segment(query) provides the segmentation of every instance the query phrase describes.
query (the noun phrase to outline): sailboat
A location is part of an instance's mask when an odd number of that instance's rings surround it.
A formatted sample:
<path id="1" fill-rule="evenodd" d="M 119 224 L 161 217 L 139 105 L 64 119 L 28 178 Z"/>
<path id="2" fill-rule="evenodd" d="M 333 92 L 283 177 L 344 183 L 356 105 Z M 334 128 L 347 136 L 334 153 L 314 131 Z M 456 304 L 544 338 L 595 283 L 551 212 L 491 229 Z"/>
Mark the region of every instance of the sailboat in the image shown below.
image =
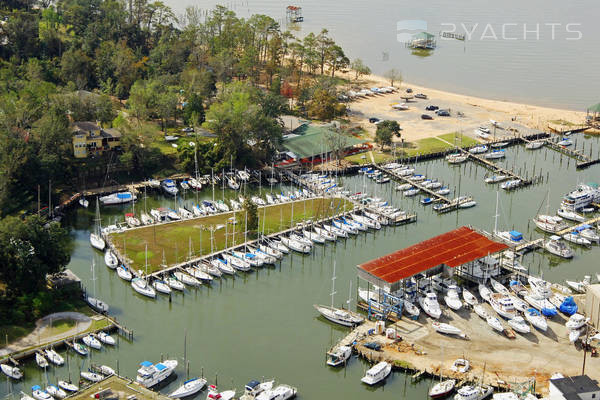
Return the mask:
<path id="1" fill-rule="evenodd" d="M 114 253 L 109 249 L 105 252 L 104 258 L 106 266 L 110 268 L 110 269 L 114 269 L 116 268 L 118 264 L 118 260 Z"/>
<path id="2" fill-rule="evenodd" d="M 94 297 L 86 296 L 86 302 L 94 309 L 99 312 L 103 313 L 107 313 L 110 307 L 104 302 L 97 298 L 96 297 L 96 288 L 95 265 L 95 261 L 96 260 L 92 259 L 91 272 L 92 270 L 93 292 Z"/>
<path id="3" fill-rule="evenodd" d="M 356 326 L 364 321 L 363 317 L 350 311 L 334 307 L 335 283 L 336 276 L 335 275 L 335 270 L 336 264 L 334 260 L 332 281 L 331 306 L 319 305 L 314 305 L 316 310 L 327 319 L 335 323 L 345 326 Z M 349 304 L 351 300 L 349 298 L 348 303 Z"/>
<path id="4" fill-rule="evenodd" d="M 156 296 L 156 291 L 148 284 L 147 280 L 139 277 L 137 277 L 131 280 L 131 285 L 135 291 L 143 295 L 148 297 L 155 298 Z M 147 246 L 146 244 L 145 253 L 145 261 L 146 275 L 147 273 Z"/>
<path id="5" fill-rule="evenodd" d="M 105 242 L 101 235 L 100 218 L 99 203 L 97 198 L 96 205 L 96 218 L 95 231 L 90 234 L 90 242 L 93 247 L 101 251 L 103 251 L 106 246 Z"/>

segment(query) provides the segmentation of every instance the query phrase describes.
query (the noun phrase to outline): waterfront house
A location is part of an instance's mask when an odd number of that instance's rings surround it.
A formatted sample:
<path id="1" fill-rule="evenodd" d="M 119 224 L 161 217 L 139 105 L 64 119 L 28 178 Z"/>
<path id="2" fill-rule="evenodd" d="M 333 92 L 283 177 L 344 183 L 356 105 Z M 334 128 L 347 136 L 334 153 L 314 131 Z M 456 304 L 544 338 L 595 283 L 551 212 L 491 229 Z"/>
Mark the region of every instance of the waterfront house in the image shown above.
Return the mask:
<path id="1" fill-rule="evenodd" d="M 72 137 L 74 156 L 77 158 L 85 158 L 91 156 L 100 156 L 106 152 L 116 150 L 120 148 L 121 133 L 116 129 L 100 127 L 97 123 L 86 121 L 80 121 L 72 123 L 72 129 L 73 137 Z"/>
<path id="2" fill-rule="evenodd" d="M 593 380 L 588 375 L 579 375 L 581 376 L 576 376 L 551 379 L 549 385 L 549 400 L 591 400 L 600 399 L 600 388 L 597 381 Z"/>

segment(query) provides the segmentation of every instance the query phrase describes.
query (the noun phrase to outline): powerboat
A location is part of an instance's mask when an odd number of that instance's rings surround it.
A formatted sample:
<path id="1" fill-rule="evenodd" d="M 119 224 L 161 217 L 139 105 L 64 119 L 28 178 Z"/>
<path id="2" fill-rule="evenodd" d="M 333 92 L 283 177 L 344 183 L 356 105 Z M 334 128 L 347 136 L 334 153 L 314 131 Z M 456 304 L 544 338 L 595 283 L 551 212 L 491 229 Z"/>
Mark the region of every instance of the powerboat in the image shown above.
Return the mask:
<path id="1" fill-rule="evenodd" d="M 335 367 L 339 366 L 347 362 L 350 357 L 352 353 L 352 348 L 348 346 L 340 346 L 335 349 L 327 353 L 327 362 L 326 360 L 327 365 Z"/>
<path id="2" fill-rule="evenodd" d="M 526 333 L 524 334 L 531 332 L 530 327 L 524 319 L 520 316 L 516 316 L 508 321 L 509 326 L 516 331 L 520 333 Z"/>
<path id="3" fill-rule="evenodd" d="M 221 392 L 218 391 L 216 386 L 214 385 L 209 385 L 208 388 L 208 393 L 206 399 L 209 400 L 233 400 L 235 396 L 236 392 L 235 390 L 229 390 Z"/>
<path id="4" fill-rule="evenodd" d="M 390 374 L 392 369 L 392 365 L 384 361 L 381 361 L 365 372 L 365 376 L 360 381 L 364 383 L 371 386 L 376 384 L 380 382 L 386 378 Z"/>
<path id="5" fill-rule="evenodd" d="M 144 361 L 140 363 L 140 367 L 137 372 L 136 381 L 142 386 L 148 388 L 153 387 L 167 378 L 171 375 L 178 364 L 177 360 L 166 360 L 156 364 L 154 364 L 148 361 Z"/>
<path id="6" fill-rule="evenodd" d="M 446 323 L 442 323 L 438 321 L 433 321 L 432 323 L 432 327 L 436 332 L 452 335 L 464 336 L 464 335 L 460 329 L 452 325 Z"/>
<path id="7" fill-rule="evenodd" d="M 576 330 L 584 326 L 590 319 L 586 318 L 582 315 L 578 313 L 574 313 L 565 324 L 566 328 L 570 330 Z"/>
<path id="8" fill-rule="evenodd" d="M 441 398 L 448 396 L 454 389 L 456 384 L 456 380 L 452 379 L 441 381 L 433 386 L 428 392 L 429 396 L 434 399 Z"/>
<path id="9" fill-rule="evenodd" d="M 593 203 L 600 202 L 600 189 L 597 188 L 590 185 L 579 185 L 576 190 L 570 192 L 563 197 L 561 204 L 561 208 L 571 211 L 575 211 L 582 210 L 588 207 Z"/>
<path id="10" fill-rule="evenodd" d="M 456 359 L 450 369 L 454 372 L 461 373 L 466 373 L 470 368 L 470 362 L 466 359 L 461 359 Z"/>
<path id="11" fill-rule="evenodd" d="M 464 301 L 469 305 L 472 306 L 474 306 L 478 304 L 478 300 L 477 299 L 471 292 L 466 289 L 463 289 L 462 293 Z"/>
<path id="12" fill-rule="evenodd" d="M 437 300 L 437 296 L 433 292 L 429 292 L 424 296 L 419 298 L 419 303 L 421 307 L 425 312 L 427 314 L 431 317 L 435 319 L 440 318 L 441 314 L 441 310 L 439 304 Z"/>
<path id="13" fill-rule="evenodd" d="M 583 281 L 573 281 L 567 280 L 565 281 L 568 287 L 573 290 L 580 293 L 584 293 L 589 285 L 591 284 L 591 276 L 589 275 L 585 275 Z"/>
<path id="14" fill-rule="evenodd" d="M 525 319 L 530 323 L 536 328 L 542 331 L 546 331 L 548 327 L 546 320 L 540 313 L 539 311 L 533 308 L 529 308 L 525 313 Z"/>
<path id="15" fill-rule="evenodd" d="M 163 190 L 166 193 L 173 196 L 177 195 L 178 191 L 179 191 L 175 183 L 172 179 L 166 179 L 161 182 L 161 186 Z"/>
<path id="16" fill-rule="evenodd" d="M 462 303 L 459 296 L 458 292 L 453 288 L 449 289 L 447 293 L 444 297 L 445 302 L 448 307 L 456 311 L 462 308 Z"/>
<path id="17" fill-rule="evenodd" d="M 505 331 L 504 330 L 504 326 L 503 328 L 501 321 L 496 317 L 491 315 L 486 318 L 486 320 L 487 324 L 495 330 L 501 332 Z"/>
<path id="18" fill-rule="evenodd" d="M 21 370 L 17 367 L 6 364 L 0 364 L 0 368 L 3 373 L 7 376 L 13 379 L 18 380 L 22 378 L 23 374 Z"/>
<path id="19" fill-rule="evenodd" d="M 123 204 L 131 202 L 136 200 L 137 196 L 128 191 L 114 193 L 109 195 L 100 197 L 99 200 L 103 205 L 112 205 Z"/>
<path id="20" fill-rule="evenodd" d="M 501 316 L 507 319 L 511 319 L 517 316 L 512 300 L 512 299 L 509 295 L 502 293 L 495 293 L 490 296 L 490 304 L 494 310 Z"/>
<path id="21" fill-rule="evenodd" d="M 484 399 L 488 397 L 493 394 L 493 389 L 491 386 L 483 385 L 472 386 L 470 385 L 466 385 L 457 390 L 457 394 L 454 396 L 454 400 L 480 400 Z"/>
<path id="22" fill-rule="evenodd" d="M 552 294 L 551 286 L 550 282 L 544 280 L 533 276 L 529 276 L 528 281 L 534 294 L 544 298 L 549 298 Z"/>
<path id="23" fill-rule="evenodd" d="M 252 380 L 246 384 L 244 390 L 244 396 L 241 398 L 247 398 L 254 399 L 258 395 L 263 392 L 272 389 L 274 385 L 274 380 L 262 382 L 256 380 Z"/>
<path id="24" fill-rule="evenodd" d="M 266 390 L 259 394 L 256 398 L 256 400 L 285 400 L 295 397 L 298 389 L 292 387 L 288 385 L 279 385 L 273 389 Z"/>
<path id="25" fill-rule="evenodd" d="M 131 280 L 131 285 L 136 292 L 143 295 L 151 298 L 155 298 L 156 296 L 156 291 L 149 285 L 148 285 L 147 281 L 141 278 L 137 277 Z"/>
<path id="26" fill-rule="evenodd" d="M 517 245 L 523 243 L 524 241 L 522 234 L 522 233 L 513 230 L 511 231 L 501 231 L 495 232 L 495 236 L 496 236 L 508 244 L 515 245 Z"/>
<path id="27" fill-rule="evenodd" d="M 576 232 L 582 237 L 594 243 L 600 243 L 600 237 L 591 225 L 587 224 L 585 224 L 578 227 L 575 227 L 574 230 Z"/>
<path id="28" fill-rule="evenodd" d="M 175 398 L 182 398 L 193 395 L 200 391 L 205 387 L 207 382 L 204 378 L 197 377 L 188 380 L 184 382 L 181 386 L 169 394 L 168 397 Z"/>
<path id="29" fill-rule="evenodd" d="M 559 236 L 553 235 L 544 244 L 544 248 L 550 253 L 563 258 L 573 258 L 574 254 L 573 250 L 566 245 L 561 241 Z"/>

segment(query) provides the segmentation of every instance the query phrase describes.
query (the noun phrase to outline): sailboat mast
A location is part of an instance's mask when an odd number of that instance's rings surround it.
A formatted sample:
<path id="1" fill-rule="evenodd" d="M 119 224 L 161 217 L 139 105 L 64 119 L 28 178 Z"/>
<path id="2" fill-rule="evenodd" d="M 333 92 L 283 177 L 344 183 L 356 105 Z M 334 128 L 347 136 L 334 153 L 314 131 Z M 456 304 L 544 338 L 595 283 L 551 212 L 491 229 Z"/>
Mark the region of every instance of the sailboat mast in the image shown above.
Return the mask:
<path id="1" fill-rule="evenodd" d="M 497 190 L 496 203 L 495 215 L 494 218 L 495 218 L 494 227 L 493 233 L 496 234 L 497 232 L 498 211 L 499 193 Z"/>
<path id="2" fill-rule="evenodd" d="M 334 260 L 333 269 L 332 283 L 331 302 L 331 308 L 335 307 L 334 306 L 334 295 L 336 294 L 335 289 L 335 283 L 336 277 L 335 275 L 336 263 Z"/>
<path id="3" fill-rule="evenodd" d="M 212 200 L 214 203 L 214 171 L 212 167 L 211 170 L 211 175 L 212 191 Z"/>

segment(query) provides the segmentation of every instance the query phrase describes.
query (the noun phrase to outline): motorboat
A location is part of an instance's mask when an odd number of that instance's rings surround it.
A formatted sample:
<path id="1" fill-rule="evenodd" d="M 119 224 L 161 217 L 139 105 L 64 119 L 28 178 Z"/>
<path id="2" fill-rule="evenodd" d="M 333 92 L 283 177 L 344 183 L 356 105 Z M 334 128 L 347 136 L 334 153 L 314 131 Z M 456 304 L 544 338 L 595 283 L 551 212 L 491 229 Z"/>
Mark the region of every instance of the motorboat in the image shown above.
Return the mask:
<path id="1" fill-rule="evenodd" d="M 489 302 L 492 293 L 490 289 L 486 286 L 482 284 L 480 284 L 479 283 L 478 288 L 479 293 L 483 300 Z"/>
<path id="2" fill-rule="evenodd" d="M 504 158 L 505 156 L 505 151 L 500 149 L 496 149 L 498 150 L 493 150 L 489 152 L 484 154 L 483 157 L 486 159 L 497 159 Z"/>
<path id="3" fill-rule="evenodd" d="M 509 294 L 509 290 L 503 285 L 494 279 L 492 278 L 489 279 L 489 280 L 492 287 L 495 292 L 507 295 Z"/>
<path id="4" fill-rule="evenodd" d="M 454 389 L 456 384 L 456 380 L 452 379 L 441 381 L 433 386 L 428 392 L 429 396 L 434 399 L 443 398 L 449 395 Z"/>
<path id="5" fill-rule="evenodd" d="M 525 148 L 529 150 L 533 150 L 541 148 L 545 143 L 546 142 L 542 140 L 538 140 L 536 141 L 531 141 L 527 143 L 526 142 Z"/>
<path id="6" fill-rule="evenodd" d="M 425 312 L 427 314 L 434 319 L 438 319 L 441 315 L 441 310 L 439 304 L 437 300 L 437 296 L 433 292 L 429 292 L 424 296 L 419 298 L 419 303 L 421 307 Z"/>
<path id="7" fill-rule="evenodd" d="M 574 231 L 578 233 L 581 237 L 586 239 L 594 243 L 600 243 L 600 237 L 590 224 L 585 224 L 574 228 Z"/>
<path id="8" fill-rule="evenodd" d="M 574 313 L 565 324 L 566 328 L 570 330 L 575 330 L 580 328 L 584 326 L 590 319 L 585 317 L 578 313 Z"/>
<path id="9" fill-rule="evenodd" d="M 485 183 L 498 183 L 504 181 L 509 178 L 507 175 L 493 175 L 489 177 L 487 177 L 484 179 Z"/>
<path id="10" fill-rule="evenodd" d="M 499 186 L 504 190 L 505 190 L 509 191 L 518 188 L 520 185 L 521 187 L 522 181 L 519 179 L 515 179 L 513 180 L 509 180 L 504 182 Z"/>
<path id="11" fill-rule="evenodd" d="M 273 389 L 266 390 L 256 396 L 255 400 L 284 400 L 289 399 L 295 397 L 297 393 L 297 389 L 292 387 L 288 385 L 279 385 Z"/>
<path id="12" fill-rule="evenodd" d="M 480 400 L 484 399 L 488 397 L 493 394 L 493 389 L 491 386 L 483 385 L 477 385 L 475 386 L 467 385 L 462 387 L 457 390 L 457 394 L 454 396 L 454 400 Z"/>
<path id="13" fill-rule="evenodd" d="M 529 308 L 525 313 L 525 319 L 530 323 L 536 328 L 542 331 L 546 331 L 548 327 L 547 324 L 546 319 L 541 315 L 539 311 L 534 308 Z"/>
<path id="14" fill-rule="evenodd" d="M 123 265 L 121 265 L 116 268 L 117 272 L 117 275 L 122 279 L 126 281 L 131 281 L 133 278 L 133 276 L 129 269 Z"/>
<path id="15" fill-rule="evenodd" d="M 508 321 L 508 325 L 517 332 L 527 334 L 525 333 L 530 333 L 531 330 L 530 327 L 524 319 L 520 316 L 515 316 L 515 317 L 509 320 Z"/>
<path id="16" fill-rule="evenodd" d="M 257 395 L 265 391 L 273 389 L 274 384 L 274 380 L 262 382 L 260 382 L 257 380 L 252 380 L 246 384 L 244 388 L 244 396 L 241 397 L 244 399 L 248 398 L 251 399 L 255 399 Z"/>
<path id="17" fill-rule="evenodd" d="M 79 389 L 79 387 L 74 384 L 73 383 L 61 380 L 58 381 L 58 386 L 62 389 L 68 392 L 72 392 L 73 393 L 78 391 Z"/>
<path id="18" fill-rule="evenodd" d="M 184 382 L 181 386 L 169 394 L 168 397 L 173 398 L 182 398 L 194 395 L 200 391 L 206 386 L 207 382 L 204 378 L 197 377 L 188 380 Z"/>
<path id="19" fill-rule="evenodd" d="M 82 338 L 83 343 L 87 346 L 94 349 L 99 350 L 103 347 L 100 341 L 90 334 L 91 335 L 87 335 Z"/>
<path id="20" fill-rule="evenodd" d="M 514 306 L 512 297 L 508 294 L 508 290 L 507 293 L 495 293 L 491 294 L 489 302 L 493 309 L 500 315 L 505 318 L 510 319 L 514 318 L 516 316 L 516 312 Z"/>
<path id="21" fill-rule="evenodd" d="M 85 357 L 89 355 L 89 348 L 85 345 L 77 342 L 73 342 L 73 350 L 80 355 Z"/>
<path id="22" fill-rule="evenodd" d="M 513 295 L 508 296 L 511 298 L 515 310 L 521 312 L 525 312 L 529 307 L 528 303 Z"/>
<path id="23" fill-rule="evenodd" d="M 155 298 L 156 296 L 156 291 L 148 284 L 146 280 L 142 279 L 143 278 L 136 277 L 131 280 L 131 285 L 134 290 L 138 293 L 151 298 Z"/>
<path id="24" fill-rule="evenodd" d="M 474 306 L 478 304 L 478 300 L 477 299 L 471 292 L 466 289 L 463 289 L 462 291 L 462 295 L 465 302 L 466 303 L 471 306 Z"/>
<path id="25" fill-rule="evenodd" d="M 36 385 L 32 387 L 32 395 L 34 399 L 39 400 L 54 400 L 54 398 L 48 393 L 42 389 L 39 385 Z"/>
<path id="26" fill-rule="evenodd" d="M 160 181 L 156 179 L 150 178 L 146 181 L 147 186 L 151 187 L 152 188 L 159 188 L 160 186 Z"/>
<path id="27" fill-rule="evenodd" d="M 49 362 L 41 352 L 36 352 L 35 355 L 36 364 L 41 368 L 46 368 L 49 366 Z"/>
<path id="28" fill-rule="evenodd" d="M 575 329 L 569 331 L 569 339 L 570 343 L 574 343 L 578 340 L 582 333 L 583 333 L 584 329 Z"/>
<path id="29" fill-rule="evenodd" d="M 381 361 L 365 372 L 365 376 L 360 380 L 364 383 L 371 386 L 376 384 L 380 382 L 386 378 L 390 374 L 392 369 L 392 365 L 384 361 Z"/>
<path id="30" fill-rule="evenodd" d="M 453 363 L 450 369 L 454 372 L 461 373 L 466 373 L 470 368 L 470 362 L 466 359 L 459 358 L 461 359 L 456 359 Z"/>
<path id="31" fill-rule="evenodd" d="M 587 208 L 593 203 L 600 202 L 600 189 L 597 188 L 590 185 L 585 185 L 583 184 L 578 186 L 576 190 L 570 192 L 565 195 L 561 203 L 561 207 L 567 210 L 574 211 L 583 210 Z"/>
<path id="32" fill-rule="evenodd" d="M 581 236 L 577 231 L 572 231 L 561 236 L 565 240 L 575 244 L 585 246 L 589 246 L 591 245 L 591 241 Z"/>
<path id="33" fill-rule="evenodd" d="M 112 205 L 123 204 L 131 202 L 136 200 L 137 196 L 128 191 L 114 193 L 109 195 L 100 197 L 99 200 L 102 205 Z"/>
<path id="34" fill-rule="evenodd" d="M 529 276 L 528 281 L 534 294 L 535 294 L 543 298 L 549 298 L 552 294 L 551 286 L 550 282 L 544 280 L 533 276 Z"/>
<path id="35" fill-rule="evenodd" d="M 106 378 L 101 374 L 96 373 L 91 371 L 82 371 L 80 374 L 82 378 L 94 383 L 102 381 L 102 380 Z"/>
<path id="36" fill-rule="evenodd" d="M 327 353 L 327 362 L 326 360 L 327 365 L 335 367 L 339 366 L 347 362 L 350 357 L 352 353 L 352 348 L 348 346 L 340 346 L 335 349 Z"/>
<path id="37" fill-rule="evenodd" d="M 115 339 L 107 333 L 102 331 L 101 331 L 96 335 L 100 341 L 101 342 L 105 344 L 111 345 L 115 345 L 116 343 Z"/>
<path id="38" fill-rule="evenodd" d="M 144 212 L 143 211 L 140 215 L 141 221 L 143 225 L 151 225 L 155 222 L 153 217 Z"/>
<path id="39" fill-rule="evenodd" d="M 10 364 L 3 363 L 5 364 L 0 364 L 0 368 L 3 373 L 7 376 L 13 379 L 18 380 L 22 378 L 23 377 L 23 373 L 22 372 L 18 367 L 9 365 Z"/>
<path id="40" fill-rule="evenodd" d="M 435 199 L 430 197 L 427 197 L 420 200 L 420 201 L 422 205 L 427 205 L 432 203 L 436 200 Z"/>
<path id="41" fill-rule="evenodd" d="M 126 213 L 125 216 L 125 221 L 130 228 L 132 228 L 139 227 L 141 224 L 140 220 L 132 213 Z"/>
<path id="42" fill-rule="evenodd" d="M 152 282 L 152 286 L 156 291 L 157 292 L 165 294 L 171 294 L 172 291 L 170 287 L 165 281 L 161 280 L 155 280 Z"/>
<path id="43" fill-rule="evenodd" d="M 568 287 L 576 292 L 583 293 L 587 290 L 587 288 L 591 283 L 591 276 L 589 275 L 585 275 L 583 281 L 575 281 L 567 280 L 565 281 Z"/>
<path id="44" fill-rule="evenodd" d="M 436 332 L 452 335 L 464 336 L 464 335 L 460 329 L 452 325 L 446 323 L 442 323 L 438 321 L 433 321 L 432 323 L 432 327 Z"/>
<path id="45" fill-rule="evenodd" d="M 582 215 L 574 211 L 568 210 L 566 208 L 560 207 L 557 211 L 557 215 L 565 219 L 577 222 L 583 222 L 587 219 Z"/>
<path id="46" fill-rule="evenodd" d="M 511 280 L 509 284 L 510 291 L 520 296 L 523 296 L 527 294 L 527 290 L 525 286 L 518 280 Z"/>
<path id="47" fill-rule="evenodd" d="M 46 392 L 55 398 L 62 399 L 66 397 L 67 393 L 56 385 L 48 385 L 46 388 Z"/>
<path id="48" fill-rule="evenodd" d="M 64 364 L 64 358 L 60 355 L 54 350 L 54 349 L 50 348 L 45 350 L 45 354 L 47 358 L 51 363 L 55 365 L 60 366 Z"/>
<path id="49" fill-rule="evenodd" d="M 462 303 L 459 296 L 458 292 L 454 289 L 452 288 L 453 289 L 449 289 L 447 293 L 444 297 L 445 302 L 448 307 L 456 311 L 462 308 Z"/>
<path id="50" fill-rule="evenodd" d="M 563 138 L 563 139 L 557 142 L 556 144 L 560 146 L 567 147 L 573 145 L 573 141 L 572 140 L 567 138 Z"/>
<path id="51" fill-rule="evenodd" d="M 166 179 L 161 182 L 161 186 L 164 192 L 168 194 L 173 196 L 177 195 L 177 194 L 179 190 L 176 185 L 174 181 L 171 179 Z"/>
<path id="52" fill-rule="evenodd" d="M 500 332 L 504 332 L 504 328 L 501 322 L 497 317 L 491 315 L 486 318 L 486 320 L 487 324 L 495 330 Z"/>
<path id="53" fill-rule="evenodd" d="M 216 386 L 214 385 L 209 385 L 208 388 L 208 393 L 206 399 L 209 400 L 233 400 L 235 396 L 236 392 L 235 390 L 229 390 L 221 392 L 218 391 Z"/>
<path id="54" fill-rule="evenodd" d="M 573 258 L 574 254 L 573 250 L 566 245 L 561 241 L 559 236 L 553 235 L 544 244 L 544 248 L 550 253 L 563 258 Z"/>
<path id="55" fill-rule="evenodd" d="M 410 317 L 414 318 L 418 318 L 420 314 L 420 312 L 419 308 L 414 305 L 411 301 L 405 299 L 403 302 L 403 311 Z"/>
<path id="56" fill-rule="evenodd" d="M 104 257 L 105 263 L 110 269 L 114 269 L 116 268 L 118 264 L 118 260 L 114 253 L 113 253 L 110 249 L 105 252 Z"/>
<path id="57" fill-rule="evenodd" d="M 192 276 L 188 275 L 188 274 L 181 271 L 175 271 L 173 274 L 175 278 L 184 284 L 189 286 L 196 287 L 201 286 L 201 281 L 198 280 Z"/>
<path id="58" fill-rule="evenodd" d="M 486 153 L 488 150 L 488 146 L 481 144 L 482 145 L 477 145 L 469 149 L 469 153 L 473 154 L 477 154 Z"/>
<path id="59" fill-rule="evenodd" d="M 142 386 L 148 388 L 153 387 L 167 378 L 171 375 L 178 364 L 177 360 L 166 360 L 156 364 L 154 364 L 148 361 L 144 361 L 140 363 L 140 367 L 137 372 L 136 382 Z"/>
<path id="60" fill-rule="evenodd" d="M 106 248 L 106 244 L 104 240 L 99 234 L 94 233 L 90 233 L 90 245 L 98 250 L 102 251 Z"/>

